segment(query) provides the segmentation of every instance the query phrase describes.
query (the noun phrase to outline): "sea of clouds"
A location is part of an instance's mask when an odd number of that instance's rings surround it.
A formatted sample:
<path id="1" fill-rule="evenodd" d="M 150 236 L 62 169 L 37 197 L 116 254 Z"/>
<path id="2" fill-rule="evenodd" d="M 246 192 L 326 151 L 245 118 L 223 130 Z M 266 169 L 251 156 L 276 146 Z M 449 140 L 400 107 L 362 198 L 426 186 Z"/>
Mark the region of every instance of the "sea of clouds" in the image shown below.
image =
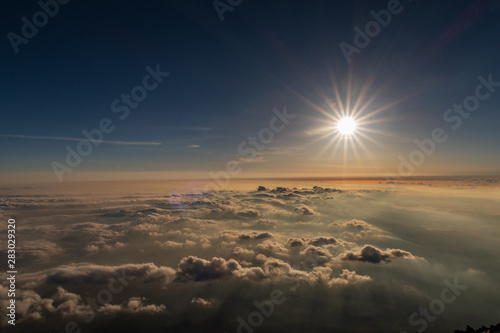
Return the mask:
<path id="1" fill-rule="evenodd" d="M 40 187 L 0 189 L 0 219 L 16 218 L 17 259 L 16 304 L 17 318 L 15 327 L 7 324 L 8 317 L 1 317 L 2 330 L 15 332 L 77 332 L 200 332 L 383 332 L 418 331 L 409 321 L 410 316 L 440 296 L 446 281 L 457 281 L 468 288 L 432 320 L 427 320 L 428 332 L 451 332 L 468 324 L 474 326 L 488 325 L 498 321 L 500 310 L 500 269 L 498 258 L 500 252 L 499 193 L 496 187 L 397 185 L 395 190 L 383 184 L 332 187 L 297 183 L 271 187 L 262 182 L 249 188 L 199 194 L 163 188 L 149 191 L 144 183 L 138 182 L 105 191 L 73 185 L 71 192 Z M 267 316 L 256 304 L 266 303 L 278 291 L 281 299 Z M 8 306 L 6 274 L 1 273 L 1 308 Z M 0 233 L 7 235 L 5 222 Z M 251 317 L 256 310 L 263 315 Z"/>

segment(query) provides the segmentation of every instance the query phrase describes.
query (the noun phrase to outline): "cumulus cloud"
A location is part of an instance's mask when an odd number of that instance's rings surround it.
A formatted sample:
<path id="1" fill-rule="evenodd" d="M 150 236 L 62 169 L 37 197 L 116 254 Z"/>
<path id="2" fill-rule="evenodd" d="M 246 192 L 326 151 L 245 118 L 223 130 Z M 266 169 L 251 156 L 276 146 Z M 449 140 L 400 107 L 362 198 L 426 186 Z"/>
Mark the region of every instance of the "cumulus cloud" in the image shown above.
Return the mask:
<path id="1" fill-rule="evenodd" d="M 332 237 L 317 237 L 310 240 L 309 239 L 309 244 L 316 246 L 329 245 L 338 243 L 336 239 Z"/>
<path id="2" fill-rule="evenodd" d="M 275 228 L 277 224 L 277 222 L 272 220 L 266 219 L 258 219 L 257 221 L 248 223 L 242 223 L 243 228 L 244 227 L 248 227 L 252 229 L 258 229 L 256 230 L 263 229 L 265 230 Z"/>
<path id="3" fill-rule="evenodd" d="M 17 254 L 18 258 L 23 260 L 23 262 L 34 261 L 40 261 L 38 260 L 46 261 L 51 258 L 53 258 L 57 255 L 62 254 L 63 250 L 60 246 L 52 242 L 48 241 L 41 240 L 39 241 L 23 241 L 22 246 L 18 247 Z"/>
<path id="4" fill-rule="evenodd" d="M 49 285 L 82 285 L 86 284 L 97 285 L 102 285 L 118 279 L 130 279 L 141 278 L 144 282 L 157 281 L 168 282 L 174 278 L 174 269 L 167 267 L 157 266 L 151 263 L 141 264 L 129 264 L 117 266 L 108 266 L 83 263 L 79 264 L 64 265 L 35 273 L 29 273 L 23 274 L 21 281 L 26 283 L 31 282 L 43 283 Z"/>
<path id="5" fill-rule="evenodd" d="M 162 226 L 157 224 L 145 223 L 140 223 L 142 224 L 138 224 L 131 227 L 127 230 L 130 235 L 135 236 L 139 235 L 140 236 L 159 236 L 163 235 L 159 232 L 162 230 Z"/>
<path id="6" fill-rule="evenodd" d="M 361 275 L 357 275 L 355 271 L 350 271 L 347 269 L 343 269 L 342 273 L 337 278 L 333 278 L 327 283 L 330 285 L 337 285 L 354 284 L 368 282 L 372 280 L 372 278 L 368 276 Z"/>
<path id="7" fill-rule="evenodd" d="M 332 256 L 328 250 L 321 247 L 318 247 L 313 245 L 309 245 L 306 249 L 301 252 L 302 255 L 307 256 L 314 256 L 315 258 L 319 258 L 323 261 L 325 261 Z"/>
<path id="8" fill-rule="evenodd" d="M 133 297 L 119 305 L 105 304 L 99 309 L 99 313 L 106 314 L 111 314 L 122 313 L 130 315 L 131 314 L 154 314 L 166 311 L 166 307 L 163 305 L 159 305 L 151 304 L 147 305 L 144 303 L 148 300 L 143 297 Z"/>
<path id="9" fill-rule="evenodd" d="M 291 238 L 287 241 L 287 245 L 291 247 L 300 247 L 308 245 L 311 245 L 316 247 L 330 245 L 336 245 L 340 243 L 334 237 L 322 236 L 317 236 L 319 237 L 309 238 L 311 239 L 305 238 Z"/>
<path id="10" fill-rule="evenodd" d="M 249 208 L 242 208 L 234 204 L 228 202 L 224 204 L 219 204 L 214 208 L 204 208 L 198 209 L 198 216 L 205 218 L 224 219 L 256 219 L 261 217 L 262 215 L 260 211 L 256 209 L 248 207 Z"/>
<path id="11" fill-rule="evenodd" d="M 20 324 L 31 320 L 38 321 L 61 318 L 67 320 L 76 318 L 83 321 L 89 322 L 95 317 L 96 313 L 100 315 L 112 315 L 122 313 L 127 315 L 138 314 L 154 314 L 166 311 L 165 305 L 145 304 L 146 298 L 142 297 L 132 297 L 120 304 L 102 304 L 98 307 L 92 306 L 79 295 L 69 292 L 62 287 L 58 286 L 55 293 L 48 298 L 44 298 L 32 290 L 16 289 L 16 312 L 17 318 L 16 323 Z M 6 307 L 9 301 L 3 298 L 0 302 L 0 306 Z M 7 292 L 6 287 L 0 286 L 0 292 Z M 2 325 L 6 326 L 7 319 L 2 318 Z"/>
<path id="12" fill-rule="evenodd" d="M 203 309 L 204 310 L 213 308 L 215 304 L 215 300 L 208 300 L 198 297 L 194 297 L 196 298 L 191 299 L 190 304 L 192 307 L 199 309 Z"/>
<path id="13" fill-rule="evenodd" d="M 20 317 L 16 322 L 20 323 L 31 320 L 41 320 L 51 316 L 57 315 L 63 317 L 76 316 L 84 318 L 91 312 L 90 306 L 83 304 L 81 296 L 71 293 L 58 286 L 56 293 L 49 298 L 42 298 L 39 294 L 32 290 L 16 289 L 16 315 Z M 0 301 L 2 308 L 7 308 L 9 300 L 5 298 Z M 6 287 L 0 286 L 1 292 L 6 295 L 8 291 Z M 2 316 L 2 324 L 6 326 L 7 317 Z"/>
<path id="14" fill-rule="evenodd" d="M 238 237 L 243 240 L 256 239 L 263 239 L 270 238 L 274 237 L 268 232 L 261 233 L 257 233 L 253 232 L 255 233 L 249 235 L 247 234 L 243 234 Z"/>
<path id="15" fill-rule="evenodd" d="M 191 247 L 196 245 L 197 243 L 193 241 L 189 240 L 185 240 L 182 244 L 182 242 L 170 241 L 163 242 L 159 241 L 156 241 L 153 243 L 163 248 L 170 249 L 185 247 Z"/>
<path id="16" fill-rule="evenodd" d="M 279 256 L 288 255 L 288 249 L 282 244 L 278 242 L 269 241 L 265 241 L 264 243 L 258 244 L 256 248 L 260 252 L 269 256 Z"/>
<path id="17" fill-rule="evenodd" d="M 298 207 L 294 208 L 294 212 L 295 212 L 298 214 L 307 216 L 318 215 L 320 215 L 311 208 L 306 206 L 300 206 L 302 207 Z"/>
<path id="18" fill-rule="evenodd" d="M 233 255 L 238 258 L 246 258 L 253 257 L 255 254 L 256 253 L 252 250 L 240 247 L 235 247 L 234 252 L 233 250 Z"/>
<path id="19" fill-rule="evenodd" d="M 306 239 L 302 238 L 292 238 L 288 240 L 287 245 L 291 247 L 301 247 L 306 245 L 307 243 Z"/>
<path id="20" fill-rule="evenodd" d="M 372 226 L 366 222 L 361 220 L 354 219 L 344 223 L 343 226 L 348 229 L 358 230 L 359 231 L 369 229 L 373 228 L 372 227 Z"/>
<path id="21" fill-rule="evenodd" d="M 221 278 L 230 275 L 232 272 L 241 268 L 240 264 L 236 260 L 232 259 L 226 261 L 225 259 L 216 257 L 209 260 L 202 259 L 195 256 L 188 256 L 190 257 L 183 258 L 179 264 L 175 280 L 180 281 L 192 280 L 195 281 L 202 281 Z"/>
<path id="22" fill-rule="evenodd" d="M 348 251 L 341 256 L 342 260 L 353 261 L 360 261 L 374 263 L 379 263 L 382 261 L 389 262 L 394 258 L 417 259 L 411 253 L 403 250 L 397 249 L 387 249 L 385 252 L 373 246 L 369 245 L 365 245 L 364 247 L 359 250 L 359 252 Z"/>

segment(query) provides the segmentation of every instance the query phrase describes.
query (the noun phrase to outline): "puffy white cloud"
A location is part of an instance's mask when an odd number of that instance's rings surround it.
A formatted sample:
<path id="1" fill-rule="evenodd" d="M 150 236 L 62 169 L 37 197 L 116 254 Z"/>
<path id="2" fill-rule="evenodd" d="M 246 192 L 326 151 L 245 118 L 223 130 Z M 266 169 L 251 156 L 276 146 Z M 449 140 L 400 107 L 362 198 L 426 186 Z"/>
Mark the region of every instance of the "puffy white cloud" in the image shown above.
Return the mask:
<path id="1" fill-rule="evenodd" d="M 144 223 L 140 223 L 142 224 L 138 224 L 131 227 L 127 230 L 128 233 L 133 236 L 137 235 L 154 236 L 161 236 L 162 234 L 160 231 L 162 230 L 162 226 L 158 224 Z"/>
<path id="2" fill-rule="evenodd" d="M 381 261 L 390 262 L 390 260 L 395 258 L 416 259 L 411 253 L 403 250 L 397 249 L 387 249 L 385 252 L 373 246 L 369 245 L 365 245 L 363 248 L 359 249 L 359 252 L 348 251 L 341 255 L 341 259 L 349 261 L 361 261 L 373 263 L 380 263 Z"/>
<path id="3" fill-rule="evenodd" d="M 336 244 L 338 243 L 336 239 L 332 237 L 327 237 L 319 236 L 321 237 L 316 237 L 310 240 L 309 239 L 309 244 L 316 246 L 320 246 L 327 245 Z"/>
<path id="4" fill-rule="evenodd" d="M 241 268 L 240 264 L 234 259 L 226 260 L 222 258 L 215 257 L 210 260 L 201 259 L 195 256 L 189 256 L 184 258 L 180 261 L 176 275 L 176 281 L 184 281 L 189 280 L 198 281 L 202 281 L 221 278 L 230 275 L 232 272 Z"/>
<path id="5" fill-rule="evenodd" d="M 267 255 L 270 256 L 287 256 L 288 254 L 288 249 L 282 244 L 278 242 L 270 241 L 265 241 L 265 242 L 258 244 L 256 248 L 262 253 Z"/>
<path id="6" fill-rule="evenodd" d="M 240 247 L 235 247 L 233 253 L 234 256 L 237 257 L 246 258 L 255 256 L 255 252 L 253 250 L 247 249 Z"/>
<path id="7" fill-rule="evenodd" d="M 131 314 L 154 314 L 167 311 L 165 305 L 159 305 L 151 304 L 147 305 L 144 303 L 148 300 L 143 297 L 133 297 L 119 305 L 105 304 L 98 310 L 99 313 L 104 314 L 111 314 L 122 313 L 130 315 Z"/>
<path id="8" fill-rule="evenodd" d="M 287 243 L 288 246 L 293 247 L 301 247 L 306 246 L 307 242 L 307 240 L 303 238 L 290 238 Z"/>
<path id="9" fill-rule="evenodd" d="M 99 285 L 106 284 L 117 279 L 131 279 L 139 278 L 146 282 L 157 281 L 168 282 L 174 278 L 174 269 L 167 267 L 157 266 L 151 263 L 141 264 L 130 264 L 115 266 L 108 266 L 85 263 L 79 264 L 64 265 L 34 273 L 26 273 L 21 276 L 19 280 L 25 283 L 36 282 L 39 284 L 56 285 L 78 284 L 83 285 L 87 284 L 94 285 Z"/>
<path id="10" fill-rule="evenodd" d="M 312 245 L 308 245 L 302 252 L 299 252 L 304 256 L 312 256 L 316 258 L 317 260 L 326 261 L 328 260 L 328 258 L 332 257 L 331 253 L 326 249 L 324 248 Z"/>
<path id="11" fill-rule="evenodd" d="M 16 314 L 19 318 L 16 322 L 20 323 L 31 320 L 41 320 L 56 315 L 63 317 L 75 316 L 82 317 L 86 317 L 91 311 L 90 306 L 83 304 L 81 296 L 67 291 L 61 287 L 57 287 L 56 293 L 49 298 L 42 298 L 39 294 L 32 290 L 27 290 L 18 288 L 16 291 Z M 0 300 L 0 306 L 5 309 L 8 305 L 9 301 L 6 297 Z M 7 288 L 0 285 L 0 290 L 5 296 L 7 293 Z M 2 316 L 2 324 L 6 326 L 7 317 Z"/>
<path id="12" fill-rule="evenodd" d="M 332 278 L 328 283 L 330 286 L 335 285 L 337 285 L 354 284 L 367 282 L 372 280 L 372 278 L 368 276 L 361 275 L 357 275 L 355 271 L 349 271 L 348 269 L 344 269 L 340 275 L 336 278 Z"/>
<path id="13" fill-rule="evenodd" d="M 294 212 L 295 212 L 302 215 L 307 216 L 319 215 L 320 214 L 316 212 L 311 208 L 309 207 L 304 205 L 304 206 L 294 208 Z"/>
<path id="14" fill-rule="evenodd" d="M 196 245 L 197 243 L 193 241 L 187 239 L 182 243 L 183 242 L 169 241 L 164 242 L 158 241 L 156 241 L 153 243 L 163 248 L 170 249 L 185 247 L 192 247 Z"/>
<path id="15" fill-rule="evenodd" d="M 359 231 L 369 229 L 373 228 L 371 227 L 373 226 L 366 222 L 361 220 L 354 219 L 344 223 L 343 226 L 348 229 L 358 230 Z"/>
<path id="16" fill-rule="evenodd" d="M 252 229 L 258 229 L 256 230 L 263 229 L 265 230 L 275 228 L 277 224 L 277 222 L 273 220 L 265 219 L 258 219 L 257 221 L 248 223 L 242 223 L 243 228 L 244 227 L 248 227 Z"/>
<path id="17" fill-rule="evenodd" d="M 258 233 L 254 232 L 253 234 L 243 234 L 239 236 L 239 238 L 244 240 L 255 239 L 261 239 L 272 238 L 273 236 L 272 234 L 268 232 Z"/>
<path id="18" fill-rule="evenodd" d="M 17 252 L 17 258 L 24 262 L 33 261 L 46 261 L 51 258 L 53 258 L 57 255 L 63 253 L 63 249 L 58 245 L 52 242 L 43 240 L 37 241 L 23 241 L 21 246 L 18 247 Z"/>
<path id="19" fill-rule="evenodd" d="M 212 309 L 215 305 L 216 301 L 214 299 L 208 300 L 199 297 L 195 297 L 191 299 L 190 304 L 190 305 L 196 309 L 206 310 L 208 309 Z"/>

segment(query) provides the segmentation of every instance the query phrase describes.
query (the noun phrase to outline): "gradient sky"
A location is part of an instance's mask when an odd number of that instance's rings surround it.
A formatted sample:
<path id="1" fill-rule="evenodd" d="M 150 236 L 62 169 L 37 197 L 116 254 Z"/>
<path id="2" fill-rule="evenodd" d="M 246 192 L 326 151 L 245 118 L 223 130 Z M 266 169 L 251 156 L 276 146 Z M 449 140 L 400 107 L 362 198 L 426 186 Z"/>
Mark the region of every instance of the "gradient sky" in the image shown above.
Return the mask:
<path id="1" fill-rule="evenodd" d="M 64 138 L 83 138 L 81 130 L 96 128 L 102 118 L 111 118 L 117 129 L 103 138 L 128 144 L 101 143 L 71 175 L 128 172 L 163 174 L 175 177 L 208 177 L 208 172 L 224 170 L 227 162 L 247 157 L 237 153 L 240 143 L 269 125 L 273 108 L 284 109 L 297 116 L 262 152 L 252 163 L 243 163 L 240 177 L 319 176 L 330 177 L 383 175 L 386 171 L 397 173 L 400 155 L 406 158 L 416 147 L 413 140 L 429 138 L 434 128 L 443 128 L 449 138 L 416 170 L 415 175 L 499 174 L 499 155 L 500 87 L 455 131 L 442 119 L 445 111 L 474 92 L 480 75 L 500 82 L 499 59 L 500 6 L 497 1 L 401 1 L 402 10 L 348 65 L 339 46 L 342 41 L 353 45 L 354 26 L 362 27 L 372 19 L 369 11 L 387 9 L 387 1 L 286 1 L 265 2 L 244 1 L 220 20 L 211 1 L 70 1 L 15 54 L 7 36 L 10 31 L 20 35 L 23 15 L 30 19 L 40 8 L 36 1 L 0 2 L 0 34 L 4 36 L 0 45 L 0 108 L 2 115 L 0 126 L 0 169 L 5 179 L 14 173 L 39 174 L 44 180 L 57 181 L 51 166 L 52 161 L 64 162 L 67 144 L 74 148 L 78 143 Z M 329 144 L 336 132 L 319 141 L 319 127 L 331 126 L 332 104 L 339 102 L 333 92 L 335 86 L 344 106 L 350 93 L 353 106 L 358 98 L 361 105 L 367 105 L 360 116 L 383 109 L 369 118 L 365 134 L 356 145 Z M 111 102 L 142 82 L 148 65 L 171 73 L 123 122 L 110 108 Z"/>

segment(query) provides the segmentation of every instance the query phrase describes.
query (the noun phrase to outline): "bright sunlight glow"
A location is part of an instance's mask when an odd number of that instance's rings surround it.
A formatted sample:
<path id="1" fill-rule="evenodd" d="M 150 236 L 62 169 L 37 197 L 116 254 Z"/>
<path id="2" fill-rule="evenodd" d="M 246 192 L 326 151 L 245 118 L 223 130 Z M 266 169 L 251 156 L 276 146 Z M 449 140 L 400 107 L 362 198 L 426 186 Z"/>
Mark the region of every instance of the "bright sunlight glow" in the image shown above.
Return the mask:
<path id="1" fill-rule="evenodd" d="M 341 134 L 346 135 L 350 135 L 355 132 L 356 126 L 356 122 L 353 118 L 349 117 L 345 117 L 340 120 L 337 125 L 337 129 Z"/>

